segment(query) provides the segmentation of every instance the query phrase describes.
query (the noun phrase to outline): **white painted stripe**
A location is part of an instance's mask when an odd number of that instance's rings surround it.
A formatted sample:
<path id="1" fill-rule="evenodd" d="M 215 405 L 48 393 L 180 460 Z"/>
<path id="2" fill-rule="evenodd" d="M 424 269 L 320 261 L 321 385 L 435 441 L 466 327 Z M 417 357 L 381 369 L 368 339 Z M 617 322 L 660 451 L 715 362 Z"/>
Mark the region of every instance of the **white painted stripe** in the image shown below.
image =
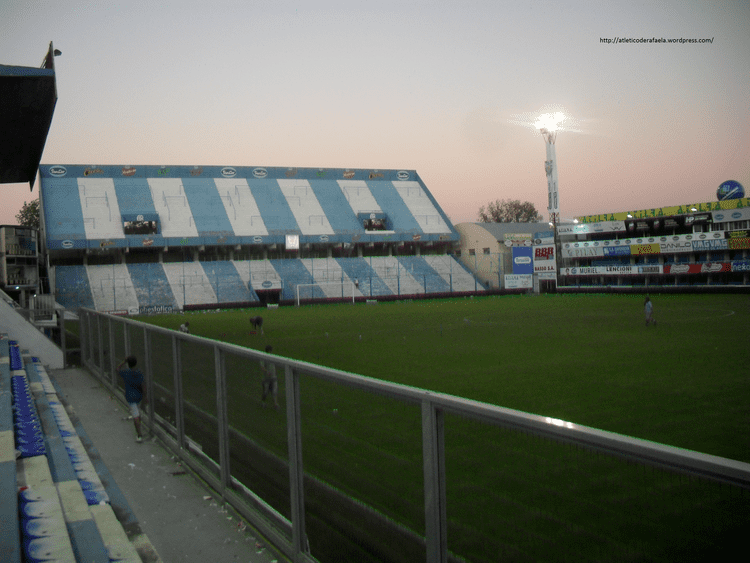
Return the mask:
<path id="1" fill-rule="evenodd" d="M 76 480 L 70 480 L 56 483 L 57 488 L 66 522 L 70 523 L 93 519 L 84 495 L 79 482 Z"/>
<path id="2" fill-rule="evenodd" d="M 0 432 L 0 463 L 10 462 L 15 461 L 15 447 L 14 434 L 12 430 Z"/>

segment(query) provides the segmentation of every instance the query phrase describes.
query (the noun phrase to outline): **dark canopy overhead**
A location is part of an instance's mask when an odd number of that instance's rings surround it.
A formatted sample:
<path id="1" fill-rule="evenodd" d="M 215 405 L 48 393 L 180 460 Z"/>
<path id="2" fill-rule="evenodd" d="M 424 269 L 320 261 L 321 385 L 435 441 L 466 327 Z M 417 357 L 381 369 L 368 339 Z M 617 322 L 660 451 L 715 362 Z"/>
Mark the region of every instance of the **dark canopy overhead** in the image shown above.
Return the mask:
<path id="1" fill-rule="evenodd" d="M 0 65 L 0 146 L 0 184 L 29 182 L 32 189 L 50 127 L 57 99 L 54 57 L 59 51 L 55 52 L 50 42 L 49 50 L 40 68 Z"/>

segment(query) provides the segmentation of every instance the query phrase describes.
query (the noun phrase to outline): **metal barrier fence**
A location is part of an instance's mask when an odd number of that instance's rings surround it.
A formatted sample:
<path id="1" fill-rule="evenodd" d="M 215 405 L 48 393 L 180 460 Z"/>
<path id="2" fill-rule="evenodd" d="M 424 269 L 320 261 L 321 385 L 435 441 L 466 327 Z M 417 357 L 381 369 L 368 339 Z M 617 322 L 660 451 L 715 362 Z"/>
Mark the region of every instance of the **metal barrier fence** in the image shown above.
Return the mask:
<path id="1" fill-rule="evenodd" d="M 88 310 L 80 311 L 82 361 L 114 391 L 122 387 L 114 368 L 125 355 L 136 354 L 147 382 L 146 424 L 193 470 L 294 562 L 327 561 L 515 561 L 688 560 L 739 548 L 750 523 L 750 464 L 734 461 L 610 433 L 562 421 L 348 373 Z M 260 361 L 271 361 L 278 365 L 280 410 L 260 402 Z"/>

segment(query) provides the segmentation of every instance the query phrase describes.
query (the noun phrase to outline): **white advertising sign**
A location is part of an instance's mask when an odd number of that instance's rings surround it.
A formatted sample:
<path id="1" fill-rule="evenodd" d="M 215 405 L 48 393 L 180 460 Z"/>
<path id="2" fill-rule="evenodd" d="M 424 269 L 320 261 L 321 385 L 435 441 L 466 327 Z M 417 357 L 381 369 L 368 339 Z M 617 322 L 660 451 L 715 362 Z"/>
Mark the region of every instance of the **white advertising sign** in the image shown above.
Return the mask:
<path id="1" fill-rule="evenodd" d="M 510 274 L 504 276 L 505 280 L 505 289 L 513 289 L 532 288 L 533 286 L 532 275 L 524 274 Z"/>
<path id="2" fill-rule="evenodd" d="M 565 225 L 558 225 L 557 229 L 558 235 L 583 234 L 605 232 L 625 232 L 626 229 L 624 221 L 603 221 L 599 222 Z"/>
<path id="3" fill-rule="evenodd" d="M 570 276 L 580 276 L 603 275 L 609 276 L 618 275 L 634 275 L 663 274 L 663 265 L 610 265 L 608 266 L 600 266 L 578 267 L 566 268 L 562 269 L 563 275 Z"/>

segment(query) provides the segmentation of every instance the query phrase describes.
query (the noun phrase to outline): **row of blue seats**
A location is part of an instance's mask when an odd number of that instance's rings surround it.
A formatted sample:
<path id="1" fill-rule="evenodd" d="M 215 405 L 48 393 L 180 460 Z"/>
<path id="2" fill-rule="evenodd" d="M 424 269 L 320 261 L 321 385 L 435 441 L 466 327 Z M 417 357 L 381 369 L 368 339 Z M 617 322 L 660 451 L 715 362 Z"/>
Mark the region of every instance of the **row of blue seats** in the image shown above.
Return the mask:
<path id="1" fill-rule="evenodd" d="M 10 440 L 15 446 L 15 455 L 12 459 L 0 458 L 0 510 L 4 524 L 0 542 L 2 561 L 11 563 L 53 561 L 74 563 L 86 561 L 139 562 L 141 558 L 128 539 L 109 504 L 109 497 L 64 407 L 57 399 L 56 391 L 44 367 L 38 359 L 21 352 L 17 344 L 0 334 L 0 441 L 4 444 Z M 7 423 L 12 410 L 13 423 Z M 18 533 L 7 533 L 14 528 Z"/>
<path id="2" fill-rule="evenodd" d="M 46 454 L 43 432 L 31 391 L 25 375 L 12 375 L 11 380 L 11 385 L 13 408 L 15 442 L 17 457 L 30 457 Z M 14 342 L 10 343 L 11 350 L 17 350 L 19 346 Z M 13 359 L 11 359 L 11 368 L 13 365 Z"/>

